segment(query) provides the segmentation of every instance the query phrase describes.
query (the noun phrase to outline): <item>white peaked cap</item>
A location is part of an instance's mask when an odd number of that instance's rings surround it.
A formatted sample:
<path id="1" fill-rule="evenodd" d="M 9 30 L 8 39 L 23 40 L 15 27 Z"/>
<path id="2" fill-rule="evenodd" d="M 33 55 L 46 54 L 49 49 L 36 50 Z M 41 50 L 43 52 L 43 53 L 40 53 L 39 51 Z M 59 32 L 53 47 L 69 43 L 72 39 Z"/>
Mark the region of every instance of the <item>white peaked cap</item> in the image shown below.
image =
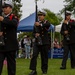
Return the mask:
<path id="1" fill-rule="evenodd" d="M 11 5 L 13 9 L 14 5 L 12 1 L 13 0 L 2 0 L 2 6 L 4 6 L 6 4 L 10 5 L 10 7 Z"/>
<path id="2" fill-rule="evenodd" d="M 66 11 L 66 13 L 68 13 L 72 14 L 72 12 L 70 11 Z"/>

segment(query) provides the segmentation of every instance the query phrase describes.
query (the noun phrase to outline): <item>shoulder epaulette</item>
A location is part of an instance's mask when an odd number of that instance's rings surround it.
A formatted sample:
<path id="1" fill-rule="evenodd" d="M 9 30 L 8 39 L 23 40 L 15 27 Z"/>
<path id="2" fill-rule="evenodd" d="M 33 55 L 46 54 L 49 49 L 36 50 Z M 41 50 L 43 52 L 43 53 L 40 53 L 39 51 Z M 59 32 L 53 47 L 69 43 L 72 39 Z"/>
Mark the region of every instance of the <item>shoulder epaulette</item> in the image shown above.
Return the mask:
<path id="1" fill-rule="evenodd" d="M 70 22 L 74 22 L 75 20 L 71 19 Z"/>
<path id="2" fill-rule="evenodd" d="M 13 17 L 17 19 L 19 24 L 19 19 L 18 18 L 15 14 L 11 14 L 9 17 L 10 21 L 11 19 L 12 21 Z M 18 27 L 18 24 L 17 25 Z"/>
<path id="3" fill-rule="evenodd" d="M 9 16 L 10 21 L 11 19 L 12 21 L 12 18 L 16 15 L 12 14 Z"/>

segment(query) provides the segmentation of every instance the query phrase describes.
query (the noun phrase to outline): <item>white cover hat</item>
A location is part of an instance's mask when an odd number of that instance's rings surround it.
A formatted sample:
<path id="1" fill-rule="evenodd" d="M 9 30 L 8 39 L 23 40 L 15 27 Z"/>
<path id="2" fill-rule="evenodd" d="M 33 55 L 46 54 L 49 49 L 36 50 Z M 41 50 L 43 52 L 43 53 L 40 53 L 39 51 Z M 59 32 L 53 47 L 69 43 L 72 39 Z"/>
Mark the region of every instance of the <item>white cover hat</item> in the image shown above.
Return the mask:
<path id="1" fill-rule="evenodd" d="M 2 6 L 9 5 L 13 8 L 14 6 L 12 0 L 3 0 L 2 2 Z"/>

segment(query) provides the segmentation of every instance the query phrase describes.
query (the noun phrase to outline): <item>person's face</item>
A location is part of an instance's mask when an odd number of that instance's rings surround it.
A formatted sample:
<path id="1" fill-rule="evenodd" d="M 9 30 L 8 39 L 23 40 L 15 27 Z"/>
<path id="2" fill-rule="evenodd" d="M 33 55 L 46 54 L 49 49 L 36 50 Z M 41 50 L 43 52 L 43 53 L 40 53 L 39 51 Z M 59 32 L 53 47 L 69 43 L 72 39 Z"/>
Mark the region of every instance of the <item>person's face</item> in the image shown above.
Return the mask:
<path id="1" fill-rule="evenodd" d="M 67 18 L 65 19 L 70 20 L 71 16 L 72 15 L 69 15 L 65 17 Z"/>
<path id="2" fill-rule="evenodd" d="M 45 17 L 45 16 L 41 14 L 42 15 L 38 15 L 38 19 L 41 21 L 43 21 Z"/>
<path id="3" fill-rule="evenodd" d="M 5 7 L 4 6 L 3 11 L 5 15 L 9 14 L 12 10 L 12 8 L 10 7 Z"/>
<path id="4" fill-rule="evenodd" d="M 59 41 L 56 39 L 55 37 L 55 41 Z"/>

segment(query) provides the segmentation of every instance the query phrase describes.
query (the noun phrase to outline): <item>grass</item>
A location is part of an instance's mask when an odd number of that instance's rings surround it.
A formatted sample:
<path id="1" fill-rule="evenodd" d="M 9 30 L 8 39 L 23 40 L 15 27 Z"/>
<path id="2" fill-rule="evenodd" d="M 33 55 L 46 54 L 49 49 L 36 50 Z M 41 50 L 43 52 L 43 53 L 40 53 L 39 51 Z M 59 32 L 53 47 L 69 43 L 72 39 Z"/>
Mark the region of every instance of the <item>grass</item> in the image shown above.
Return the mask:
<path id="1" fill-rule="evenodd" d="M 61 70 L 59 69 L 61 64 L 61 61 L 63 60 L 59 59 L 49 59 L 48 73 L 47 75 L 75 75 L 75 69 L 71 69 L 70 65 L 70 61 L 68 58 L 67 65 L 67 69 L 65 70 Z M 16 59 L 17 63 L 17 68 L 16 75 L 28 75 L 31 71 L 29 69 L 30 60 L 28 59 L 18 58 L 20 59 Z M 40 57 L 39 59 L 38 57 L 37 65 L 37 69 L 38 75 L 42 75 L 41 68 L 40 69 L 41 63 Z M 7 73 L 7 69 L 5 65 L 4 64 L 2 75 L 9 75 Z"/>

